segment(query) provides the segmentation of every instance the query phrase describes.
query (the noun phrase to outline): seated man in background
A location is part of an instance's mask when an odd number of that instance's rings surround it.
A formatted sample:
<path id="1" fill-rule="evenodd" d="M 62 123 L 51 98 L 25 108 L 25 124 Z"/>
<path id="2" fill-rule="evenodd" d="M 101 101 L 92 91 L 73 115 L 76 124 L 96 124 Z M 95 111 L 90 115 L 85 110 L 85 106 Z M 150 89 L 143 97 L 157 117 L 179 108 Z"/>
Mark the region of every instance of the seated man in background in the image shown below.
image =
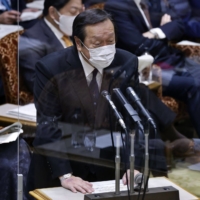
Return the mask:
<path id="1" fill-rule="evenodd" d="M 141 0 L 118 0 L 117 2 L 113 0 L 108 0 L 105 6 L 105 10 L 112 14 L 113 19 L 116 24 L 118 38 L 117 47 L 127 50 L 139 56 L 148 51 L 155 59 L 154 63 L 158 65 L 162 68 L 162 74 L 163 94 L 169 96 L 173 97 L 186 103 L 192 121 L 199 138 L 200 136 L 200 126 L 198 114 L 200 111 L 200 106 L 199 102 L 200 98 L 200 66 L 192 60 L 184 57 L 182 53 L 174 48 L 170 47 L 167 43 L 171 40 L 181 39 L 184 33 L 184 28 L 182 20 L 171 20 L 170 16 L 166 14 L 161 16 L 160 0 L 155 1 L 151 0 L 144 2 L 150 2 L 146 4 Z"/>
<path id="2" fill-rule="evenodd" d="M 184 0 L 180 1 L 172 0 L 169 0 L 165 1 L 161 1 L 161 4 L 162 12 L 165 13 L 169 14 L 171 16 L 172 20 L 180 18 L 183 20 L 185 28 L 185 36 L 192 40 L 196 39 L 200 39 L 200 1 L 198 0 Z"/>
<path id="3" fill-rule="evenodd" d="M 26 84 L 30 92 L 33 93 L 33 77 L 35 73 L 35 65 L 38 60 L 48 54 L 61 49 L 66 48 L 72 45 L 72 42 L 70 38 L 72 34 L 72 26 L 74 19 L 83 9 L 83 5 L 81 0 L 45 0 L 43 14 L 43 18 L 38 21 L 33 27 L 28 30 L 20 37 L 19 48 L 19 60 L 20 72 L 23 77 Z"/>

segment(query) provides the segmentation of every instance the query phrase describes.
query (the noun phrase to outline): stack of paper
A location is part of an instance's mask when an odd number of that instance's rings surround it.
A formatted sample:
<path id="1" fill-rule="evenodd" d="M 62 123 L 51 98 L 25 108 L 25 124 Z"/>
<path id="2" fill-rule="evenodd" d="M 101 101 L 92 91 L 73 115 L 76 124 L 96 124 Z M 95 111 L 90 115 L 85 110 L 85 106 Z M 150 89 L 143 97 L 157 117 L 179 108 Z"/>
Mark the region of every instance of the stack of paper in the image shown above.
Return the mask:
<path id="1" fill-rule="evenodd" d="M 16 141 L 16 140 L 21 133 L 23 133 L 23 131 L 21 128 L 19 131 L 3 135 L 0 135 L 0 144 L 8 143 Z"/>
<path id="2" fill-rule="evenodd" d="M 18 116 L 20 118 L 22 118 L 27 119 L 32 121 L 36 121 L 36 109 L 34 104 L 32 103 L 33 104 L 24 105 L 26 106 L 21 106 L 15 109 L 7 111 L 9 112 L 7 113 L 11 115 Z"/>
<path id="3" fill-rule="evenodd" d="M 28 3 L 26 4 L 27 8 L 34 8 L 38 9 L 43 10 L 44 6 L 44 0 L 36 0 L 30 3 Z"/>
<path id="4" fill-rule="evenodd" d="M 0 24 L 0 39 L 11 33 L 18 31 L 23 30 L 23 27 L 22 27 L 18 25 L 10 25 Z"/>
<path id="5" fill-rule="evenodd" d="M 35 19 L 41 16 L 42 14 L 42 10 L 38 10 L 40 11 L 30 12 L 23 12 L 20 17 L 21 21 L 27 21 Z"/>

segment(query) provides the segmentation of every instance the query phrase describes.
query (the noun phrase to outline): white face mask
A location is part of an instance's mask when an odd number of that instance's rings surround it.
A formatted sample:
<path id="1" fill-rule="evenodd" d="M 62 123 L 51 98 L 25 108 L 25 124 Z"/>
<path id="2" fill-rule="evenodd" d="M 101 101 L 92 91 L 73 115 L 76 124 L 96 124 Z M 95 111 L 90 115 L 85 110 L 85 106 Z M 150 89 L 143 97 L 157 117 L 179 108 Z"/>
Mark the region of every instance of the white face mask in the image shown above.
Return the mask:
<path id="1" fill-rule="evenodd" d="M 90 49 L 92 48 L 88 48 L 81 42 L 88 51 L 89 51 L 90 59 L 87 59 L 85 55 L 83 53 L 83 55 L 91 64 L 93 66 L 98 69 L 103 69 L 109 66 L 112 62 L 114 58 L 116 51 L 115 44 L 104 46 L 96 48 Z"/>
<path id="2" fill-rule="evenodd" d="M 72 28 L 74 20 L 76 17 L 77 16 L 71 16 L 63 15 L 58 12 L 59 16 L 59 22 L 55 20 L 54 19 L 55 23 L 57 23 L 59 26 L 60 30 L 68 36 L 72 36 Z"/>

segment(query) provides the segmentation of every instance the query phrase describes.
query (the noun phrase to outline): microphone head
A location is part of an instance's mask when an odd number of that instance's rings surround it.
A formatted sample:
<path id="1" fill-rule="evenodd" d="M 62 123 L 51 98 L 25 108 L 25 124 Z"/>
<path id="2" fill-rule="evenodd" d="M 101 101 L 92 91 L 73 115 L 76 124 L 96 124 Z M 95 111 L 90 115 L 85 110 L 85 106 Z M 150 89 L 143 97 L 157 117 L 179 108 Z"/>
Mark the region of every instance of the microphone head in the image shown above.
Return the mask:
<path id="1" fill-rule="evenodd" d="M 143 174 L 141 173 L 139 173 L 135 175 L 134 180 L 135 184 L 138 184 L 136 185 L 141 184 L 142 180 L 142 178 Z"/>
<path id="2" fill-rule="evenodd" d="M 101 95 L 105 97 L 110 94 L 108 92 L 108 91 L 105 90 L 101 92 Z"/>
<path id="3" fill-rule="evenodd" d="M 129 86 L 126 90 L 127 94 L 130 94 L 132 92 L 132 88 L 130 87 Z"/>

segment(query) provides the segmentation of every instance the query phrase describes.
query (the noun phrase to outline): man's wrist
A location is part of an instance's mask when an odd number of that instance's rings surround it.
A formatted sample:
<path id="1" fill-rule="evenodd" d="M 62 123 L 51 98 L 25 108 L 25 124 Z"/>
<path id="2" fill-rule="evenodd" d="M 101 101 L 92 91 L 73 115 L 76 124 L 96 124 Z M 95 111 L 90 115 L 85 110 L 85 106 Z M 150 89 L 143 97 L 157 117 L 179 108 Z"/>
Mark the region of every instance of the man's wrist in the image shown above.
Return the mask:
<path id="1" fill-rule="evenodd" d="M 159 39 L 159 35 L 155 32 L 150 30 L 150 32 L 154 37 L 154 39 Z"/>
<path id="2" fill-rule="evenodd" d="M 72 173 L 68 173 L 66 174 L 65 174 L 59 177 L 60 181 L 62 181 L 66 179 L 69 179 L 72 175 Z"/>

